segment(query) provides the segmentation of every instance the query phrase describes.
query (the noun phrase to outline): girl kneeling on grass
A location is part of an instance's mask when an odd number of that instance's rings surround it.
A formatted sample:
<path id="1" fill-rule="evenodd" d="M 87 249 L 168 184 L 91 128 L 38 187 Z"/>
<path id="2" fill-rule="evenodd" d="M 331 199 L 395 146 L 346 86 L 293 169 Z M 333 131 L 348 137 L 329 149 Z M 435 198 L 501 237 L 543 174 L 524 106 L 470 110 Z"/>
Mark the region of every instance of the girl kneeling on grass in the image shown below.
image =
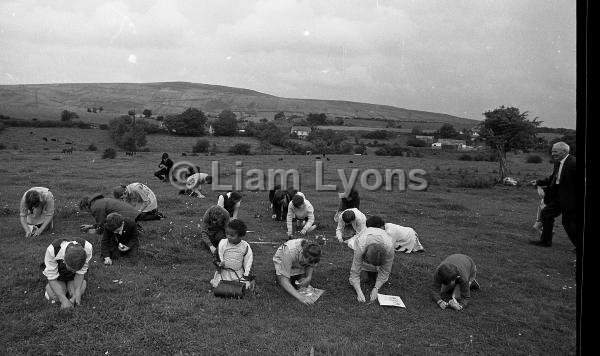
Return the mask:
<path id="1" fill-rule="evenodd" d="M 314 267 L 320 260 L 321 254 L 321 247 L 316 243 L 301 239 L 292 239 L 282 244 L 277 250 L 273 258 L 277 280 L 280 286 L 288 293 L 304 304 L 313 304 L 312 300 L 299 293 L 296 288 L 309 287 L 312 278 Z"/>
<path id="2" fill-rule="evenodd" d="M 46 230 L 48 226 L 53 227 L 54 203 L 54 199 L 53 195 L 48 188 L 42 187 L 33 187 L 27 191 L 23 196 L 20 203 L 20 222 L 25 233 L 25 237 L 36 237 L 40 235 Z"/>
<path id="3" fill-rule="evenodd" d="M 247 232 L 247 228 L 244 222 L 240 220 L 234 219 L 228 222 L 226 229 L 226 234 L 227 238 L 220 241 L 218 245 L 218 252 L 219 262 L 216 262 L 218 269 L 215 273 L 213 278 L 210 282 L 215 289 L 221 280 L 232 281 L 241 281 L 245 283 L 247 290 L 254 290 L 254 278 L 250 275 L 253 259 L 253 252 L 248 243 L 242 239 Z"/>
<path id="4" fill-rule="evenodd" d="M 432 298 L 441 309 L 446 309 L 448 306 L 455 310 L 461 310 L 466 307 L 470 299 L 470 290 L 479 290 L 480 286 L 475 279 L 476 275 L 476 268 L 475 264 L 471 258 L 463 254 L 453 254 L 444 259 L 437 268 L 434 275 L 432 289 Z M 452 294 L 448 302 L 442 299 L 442 294 Z"/>

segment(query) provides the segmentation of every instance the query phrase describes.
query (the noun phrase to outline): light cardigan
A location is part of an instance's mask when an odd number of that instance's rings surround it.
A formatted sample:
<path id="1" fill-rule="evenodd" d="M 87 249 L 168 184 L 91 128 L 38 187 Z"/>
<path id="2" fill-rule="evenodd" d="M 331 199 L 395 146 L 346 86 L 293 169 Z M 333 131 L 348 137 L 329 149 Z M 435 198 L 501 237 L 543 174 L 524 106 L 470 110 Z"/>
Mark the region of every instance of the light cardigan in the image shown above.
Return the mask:
<path id="1" fill-rule="evenodd" d="M 291 200 L 288 206 L 287 223 L 287 228 L 288 234 L 292 234 L 293 230 L 292 223 L 294 218 L 301 220 L 308 218 L 308 220 L 303 228 L 306 232 L 314 223 L 315 218 L 314 215 L 314 208 L 310 202 L 306 199 L 303 193 L 298 192 L 295 194 L 302 196 L 304 199 L 304 204 L 302 208 L 296 208 Z"/>
<path id="2" fill-rule="evenodd" d="M 360 284 L 360 273 L 362 270 L 371 271 L 378 271 L 375 288 L 380 289 L 383 284 L 388 281 L 392 269 L 395 253 L 393 242 L 392 238 L 381 228 L 368 227 L 359 235 L 355 239 L 353 260 L 350 272 L 349 281 L 351 285 Z M 374 244 L 382 246 L 386 252 L 384 260 L 381 266 L 374 266 L 364 262 L 363 256 L 365 252 L 366 248 L 369 244 Z"/>
<path id="3" fill-rule="evenodd" d="M 337 227 L 336 232 L 336 237 L 340 242 L 342 239 L 342 232 L 346 224 L 342 218 L 343 212 L 350 211 L 354 212 L 355 218 L 351 223 L 353 228 L 355 231 L 355 235 L 350 239 L 353 239 L 363 231 L 366 227 L 366 217 L 361 211 L 356 208 L 352 208 L 343 211 L 339 218 Z M 349 246 L 352 246 L 351 243 L 348 243 Z"/>

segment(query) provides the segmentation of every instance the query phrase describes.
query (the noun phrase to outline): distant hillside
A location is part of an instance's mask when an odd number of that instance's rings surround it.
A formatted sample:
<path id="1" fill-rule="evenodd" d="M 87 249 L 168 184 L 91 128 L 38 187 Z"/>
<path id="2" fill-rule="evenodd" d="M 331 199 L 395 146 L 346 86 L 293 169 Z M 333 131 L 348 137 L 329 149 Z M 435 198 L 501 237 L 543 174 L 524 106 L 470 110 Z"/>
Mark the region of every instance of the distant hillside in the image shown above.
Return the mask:
<path id="1" fill-rule="evenodd" d="M 418 126 L 423 129 L 438 128 L 444 123 L 449 123 L 458 128 L 475 126 L 479 121 L 438 113 L 412 110 L 390 106 L 346 101 L 282 98 L 246 89 L 184 82 L 166 82 L 164 83 L 103 83 L 0 85 L 0 114 L 17 118 L 60 119 L 60 113 L 64 110 L 75 111 L 83 121 L 102 123 L 116 116 L 125 114 L 134 108 L 138 114 L 145 109 L 152 110 L 153 115 L 167 115 L 180 113 L 189 107 L 199 108 L 207 113 L 217 113 L 224 109 L 230 109 L 240 117 L 272 119 L 274 114 L 281 111 L 285 112 L 286 116 L 295 115 L 302 116 L 309 113 L 326 113 L 331 117 L 389 120 L 397 121 L 404 129 Z M 103 111 L 94 114 L 87 112 L 87 108 L 102 107 Z"/>

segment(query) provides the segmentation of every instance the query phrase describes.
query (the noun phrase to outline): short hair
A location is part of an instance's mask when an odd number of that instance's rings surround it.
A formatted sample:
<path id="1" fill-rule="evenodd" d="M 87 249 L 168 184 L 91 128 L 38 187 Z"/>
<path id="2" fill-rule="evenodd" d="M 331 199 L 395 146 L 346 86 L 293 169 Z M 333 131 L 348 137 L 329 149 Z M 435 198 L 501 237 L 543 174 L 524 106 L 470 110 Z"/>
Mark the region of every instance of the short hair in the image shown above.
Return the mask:
<path id="1" fill-rule="evenodd" d="M 26 192 L 25 197 L 25 203 L 28 210 L 32 211 L 34 207 L 37 207 L 41 202 L 41 197 L 38 191 L 32 190 L 30 190 Z"/>
<path id="2" fill-rule="evenodd" d="M 80 201 L 78 205 L 80 210 L 89 210 L 90 206 L 90 197 L 88 196 L 84 196 Z"/>
<path id="3" fill-rule="evenodd" d="M 242 196 L 239 192 L 235 191 L 230 193 L 230 199 L 235 200 L 233 201 L 238 202 L 242 200 Z"/>
<path id="4" fill-rule="evenodd" d="M 379 216 L 372 216 L 366 219 L 366 225 L 367 227 L 384 228 L 385 226 L 385 221 Z"/>
<path id="5" fill-rule="evenodd" d="M 296 194 L 296 195 L 293 196 L 292 201 L 293 206 L 297 208 L 304 204 L 304 198 L 301 196 Z"/>
<path id="6" fill-rule="evenodd" d="M 77 271 L 82 269 L 86 261 L 87 256 L 84 248 L 85 247 L 78 243 L 72 242 L 67 245 L 64 256 L 64 262 L 70 270 Z"/>
<path id="7" fill-rule="evenodd" d="M 439 266 L 436 272 L 437 276 L 442 283 L 444 284 L 448 284 L 458 277 L 459 273 L 457 267 L 453 265 L 445 263 Z"/>
<path id="8" fill-rule="evenodd" d="M 385 259 L 386 252 L 383 246 L 373 243 L 366 246 L 363 256 L 363 260 L 368 263 L 374 266 L 382 266 Z"/>
<path id="9" fill-rule="evenodd" d="M 126 186 L 122 185 L 119 185 L 113 189 L 113 195 L 116 199 L 120 199 L 126 192 Z"/>
<path id="10" fill-rule="evenodd" d="M 116 212 L 114 212 L 107 215 L 104 225 L 104 228 L 109 231 L 112 232 L 118 228 L 123 224 L 124 219 L 122 215 Z"/>
<path id="11" fill-rule="evenodd" d="M 212 176 L 208 175 L 205 179 L 206 180 L 204 180 L 206 184 L 211 184 L 213 179 Z"/>
<path id="12" fill-rule="evenodd" d="M 345 223 L 349 223 L 355 220 L 356 218 L 355 213 L 351 210 L 348 209 L 342 213 L 342 219 Z"/>
<path id="13" fill-rule="evenodd" d="M 168 153 L 163 153 L 162 155 L 162 159 L 165 159 L 169 157 Z"/>
<path id="14" fill-rule="evenodd" d="M 233 219 L 231 220 L 230 220 L 227 226 L 233 230 L 241 237 L 245 236 L 247 232 L 247 228 L 246 224 L 242 221 L 238 219 Z"/>
<path id="15" fill-rule="evenodd" d="M 553 144 L 552 148 L 557 147 L 555 148 L 559 148 L 563 150 L 567 153 L 569 153 L 570 149 L 570 146 L 564 142 L 562 141 L 560 141 Z"/>
<path id="16" fill-rule="evenodd" d="M 321 247 L 315 242 L 310 242 L 306 240 L 302 240 L 301 247 L 302 245 L 302 255 L 309 260 L 309 263 L 314 264 L 318 263 L 320 260 L 322 254 Z"/>

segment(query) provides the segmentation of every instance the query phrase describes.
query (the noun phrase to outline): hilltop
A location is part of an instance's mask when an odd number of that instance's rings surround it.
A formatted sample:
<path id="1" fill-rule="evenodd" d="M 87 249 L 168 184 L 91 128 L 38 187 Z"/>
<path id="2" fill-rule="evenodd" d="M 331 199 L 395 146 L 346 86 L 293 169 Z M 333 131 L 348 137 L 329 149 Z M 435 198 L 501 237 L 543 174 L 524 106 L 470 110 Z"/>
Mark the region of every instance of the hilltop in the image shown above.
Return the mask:
<path id="1" fill-rule="evenodd" d="M 0 85 L 0 114 L 23 119 L 36 118 L 43 120 L 58 120 L 63 109 L 76 112 L 82 120 L 97 123 L 104 123 L 116 116 L 124 114 L 133 109 L 140 113 L 145 109 L 150 109 L 154 115 L 167 115 L 180 113 L 189 107 L 199 108 L 207 113 L 217 113 L 224 109 L 232 110 L 241 118 L 263 118 L 272 119 L 275 114 L 282 111 L 288 116 L 303 116 L 309 113 L 324 113 L 333 118 L 355 118 L 361 120 L 361 126 L 371 126 L 367 120 L 393 120 L 405 128 L 417 126 L 424 129 L 436 129 L 446 122 L 458 128 L 475 126 L 479 121 L 440 113 L 412 110 L 390 106 L 347 101 L 283 98 L 247 89 L 185 82 L 162 82 L 160 83 L 96 83 Z M 93 107 L 97 108 L 102 107 L 102 112 L 91 113 L 86 110 Z"/>

